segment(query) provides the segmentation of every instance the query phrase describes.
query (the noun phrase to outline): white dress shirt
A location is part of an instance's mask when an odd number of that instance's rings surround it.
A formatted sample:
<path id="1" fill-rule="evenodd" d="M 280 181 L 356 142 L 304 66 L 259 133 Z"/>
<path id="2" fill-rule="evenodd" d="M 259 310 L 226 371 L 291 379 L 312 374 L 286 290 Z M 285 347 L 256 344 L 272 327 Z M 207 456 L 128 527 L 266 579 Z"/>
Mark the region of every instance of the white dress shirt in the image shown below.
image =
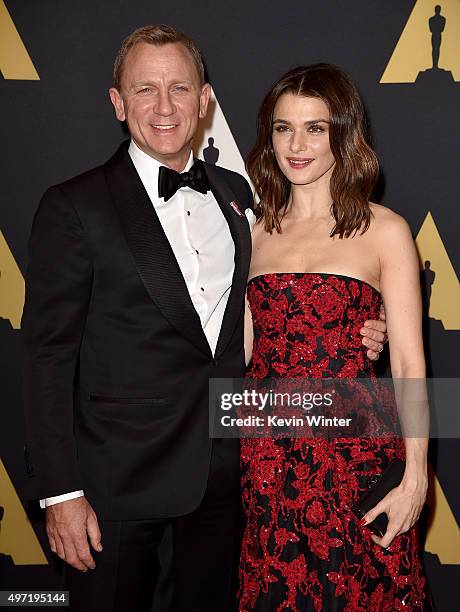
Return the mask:
<path id="1" fill-rule="evenodd" d="M 166 202 L 158 196 L 158 173 L 162 164 L 142 151 L 132 140 L 128 152 L 150 199 L 173 251 L 186 284 L 192 302 L 200 318 L 203 330 L 214 355 L 232 283 L 235 250 L 229 227 L 221 210 L 211 191 L 204 194 L 195 191 L 188 187 L 181 188 Z M 84 495 L 82 490 L 40 500 L 40 504 L 42 508 Z M 188 171 L 193 164 L 193 153 L 190 157 L 184 171 Z"/>

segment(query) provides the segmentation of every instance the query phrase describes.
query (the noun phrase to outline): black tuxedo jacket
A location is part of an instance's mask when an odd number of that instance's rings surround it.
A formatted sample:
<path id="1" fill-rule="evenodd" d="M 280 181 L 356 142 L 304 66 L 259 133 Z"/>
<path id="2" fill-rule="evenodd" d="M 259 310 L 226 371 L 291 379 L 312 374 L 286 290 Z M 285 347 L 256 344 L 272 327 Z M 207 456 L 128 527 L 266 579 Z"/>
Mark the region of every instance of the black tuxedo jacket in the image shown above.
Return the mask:
<path id="1" fill-rule="evenodd" d="M 199 505 L 206 487 L 212 443 L 208 431 L 208 378 L 240 377 L 244 370 L 243 333 L 244 296 L 250 260 L 250 228 L 245 216 L 239 216 L 229 203 L 236 200 L 241 210 L 252 206 L 252 193 L 243 176 L 205 163 L 213 193 L 228 223 L 235 246 L 235 266 L 233 282 L 216 349 L 213 357 L 173 252 L 154 209 L 124 144 L 106 164 L 46 191 L 34 219 L 30 241 L 25 304 L 22 325 L 24 352 L 24 393 L 26 424 L 26 459 L 30 497 L 41 498 L 82 489 L 101 518 L 121 520 L 176 516 L 190 512 Z M 227 456 L 238 478 L 238 440 L 224 440 Z"/>

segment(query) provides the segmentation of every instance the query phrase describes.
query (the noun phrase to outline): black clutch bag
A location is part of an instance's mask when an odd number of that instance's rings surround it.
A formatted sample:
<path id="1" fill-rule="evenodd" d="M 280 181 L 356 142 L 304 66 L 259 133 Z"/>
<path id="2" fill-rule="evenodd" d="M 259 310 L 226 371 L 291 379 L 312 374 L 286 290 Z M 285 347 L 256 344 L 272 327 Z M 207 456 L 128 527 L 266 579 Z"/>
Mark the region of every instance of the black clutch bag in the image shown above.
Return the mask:
<path id="1" fill-rule="evenodd" d="M 356 516 L 360 519 L 372 508 L 376 506 L 390 491 L 401 483 L 405 469 L 405 462 L 399 459 L 393 459 L 387 466 L 380 475 L 375 475 L 369 479 L 368 490 L 364 492 L 359 500 L 353 505 L 352 509 Z M 366 526 L 376 535 L 381 537 L 385 534 L 388 524 L 388 518 L 386 513 L 382 513 Z"/>

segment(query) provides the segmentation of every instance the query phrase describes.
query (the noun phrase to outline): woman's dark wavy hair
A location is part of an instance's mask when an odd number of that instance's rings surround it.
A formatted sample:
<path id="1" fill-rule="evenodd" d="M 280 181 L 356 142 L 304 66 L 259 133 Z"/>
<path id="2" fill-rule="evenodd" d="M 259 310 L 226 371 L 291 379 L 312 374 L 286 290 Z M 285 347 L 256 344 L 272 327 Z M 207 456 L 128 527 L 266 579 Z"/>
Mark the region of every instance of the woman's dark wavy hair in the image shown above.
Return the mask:
<path id="1" fill-rule="evenodd" d="M 333 202 L 330 210 L 336 222 L 330 236 L 348 237 L 358 231 L 363 233 L 369 228 L 371 215 L 369 200 L 372 191 L 378 179 L 379 171 L 377 156 L 366 141 L 366 120 L 362 101 L 356 88 L 346 73 L 336 66 L 324 63 L 294 68 L 283 75 L 265 97 L 259 111 L 256 142 L 246 158 L 246 167 L 260 200 L 255 212 L 258 219 L 262 220 L 266 231 L 271 233 L 274 229 L 281 234 L 281 219 L 288 203 L 291 185 L 278 166 L 272 144 L 273 118 L 275 106 L 281 95 L 288 93 L 300 96 L 321 98 L 328 107 L 330 116 L 329 136 L 331 151 L 336 161 L 330 181 L 330 191 Z"/>

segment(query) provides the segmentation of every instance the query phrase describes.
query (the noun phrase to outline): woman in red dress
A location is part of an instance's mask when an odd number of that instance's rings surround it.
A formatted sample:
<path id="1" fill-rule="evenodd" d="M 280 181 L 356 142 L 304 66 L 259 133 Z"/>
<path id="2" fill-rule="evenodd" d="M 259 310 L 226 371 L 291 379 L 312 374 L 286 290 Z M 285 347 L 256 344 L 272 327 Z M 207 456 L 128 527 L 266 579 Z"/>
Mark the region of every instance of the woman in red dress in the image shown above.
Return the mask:
<path id="1" fill-rule="evenodd" d="M 418 261 L 411 233 L 404 219 L 386 207 L 368 202 L 378 176 L 377 158 L 366 141 L 363 105 L 355 87 L 341 69 L 325 64 L 296 68 L 282 77 L 266 96 L 259 114 L 257 141 L 248 158 L 248 171 L 260 198 L 253 233 L 253 256 L 248 287 L 247 331 L 248 377 L 254 379 L 279 378 L 375 378 L 374 368 L 360 340 L 364 321 L 377 318 L 382 302 L 385 308 L 393 379 L 424 379 L 425 369 L 421 327 L 421 304 Z M 240 611 L 383 611 L 433 609 L 421 565 L 415 525 L 427 495 L 427 437 L 370 437 L 246 438 L 241 441 L 243 505 L 247 520 L 240 562 Z M 403 481 L 360 521 L 351 510 L 375 474 L 380 474 L 394 457 L 406 460 Z M 366 525 L 384 511 L 390 520 L 384 537 L 376 537 Z"/>

